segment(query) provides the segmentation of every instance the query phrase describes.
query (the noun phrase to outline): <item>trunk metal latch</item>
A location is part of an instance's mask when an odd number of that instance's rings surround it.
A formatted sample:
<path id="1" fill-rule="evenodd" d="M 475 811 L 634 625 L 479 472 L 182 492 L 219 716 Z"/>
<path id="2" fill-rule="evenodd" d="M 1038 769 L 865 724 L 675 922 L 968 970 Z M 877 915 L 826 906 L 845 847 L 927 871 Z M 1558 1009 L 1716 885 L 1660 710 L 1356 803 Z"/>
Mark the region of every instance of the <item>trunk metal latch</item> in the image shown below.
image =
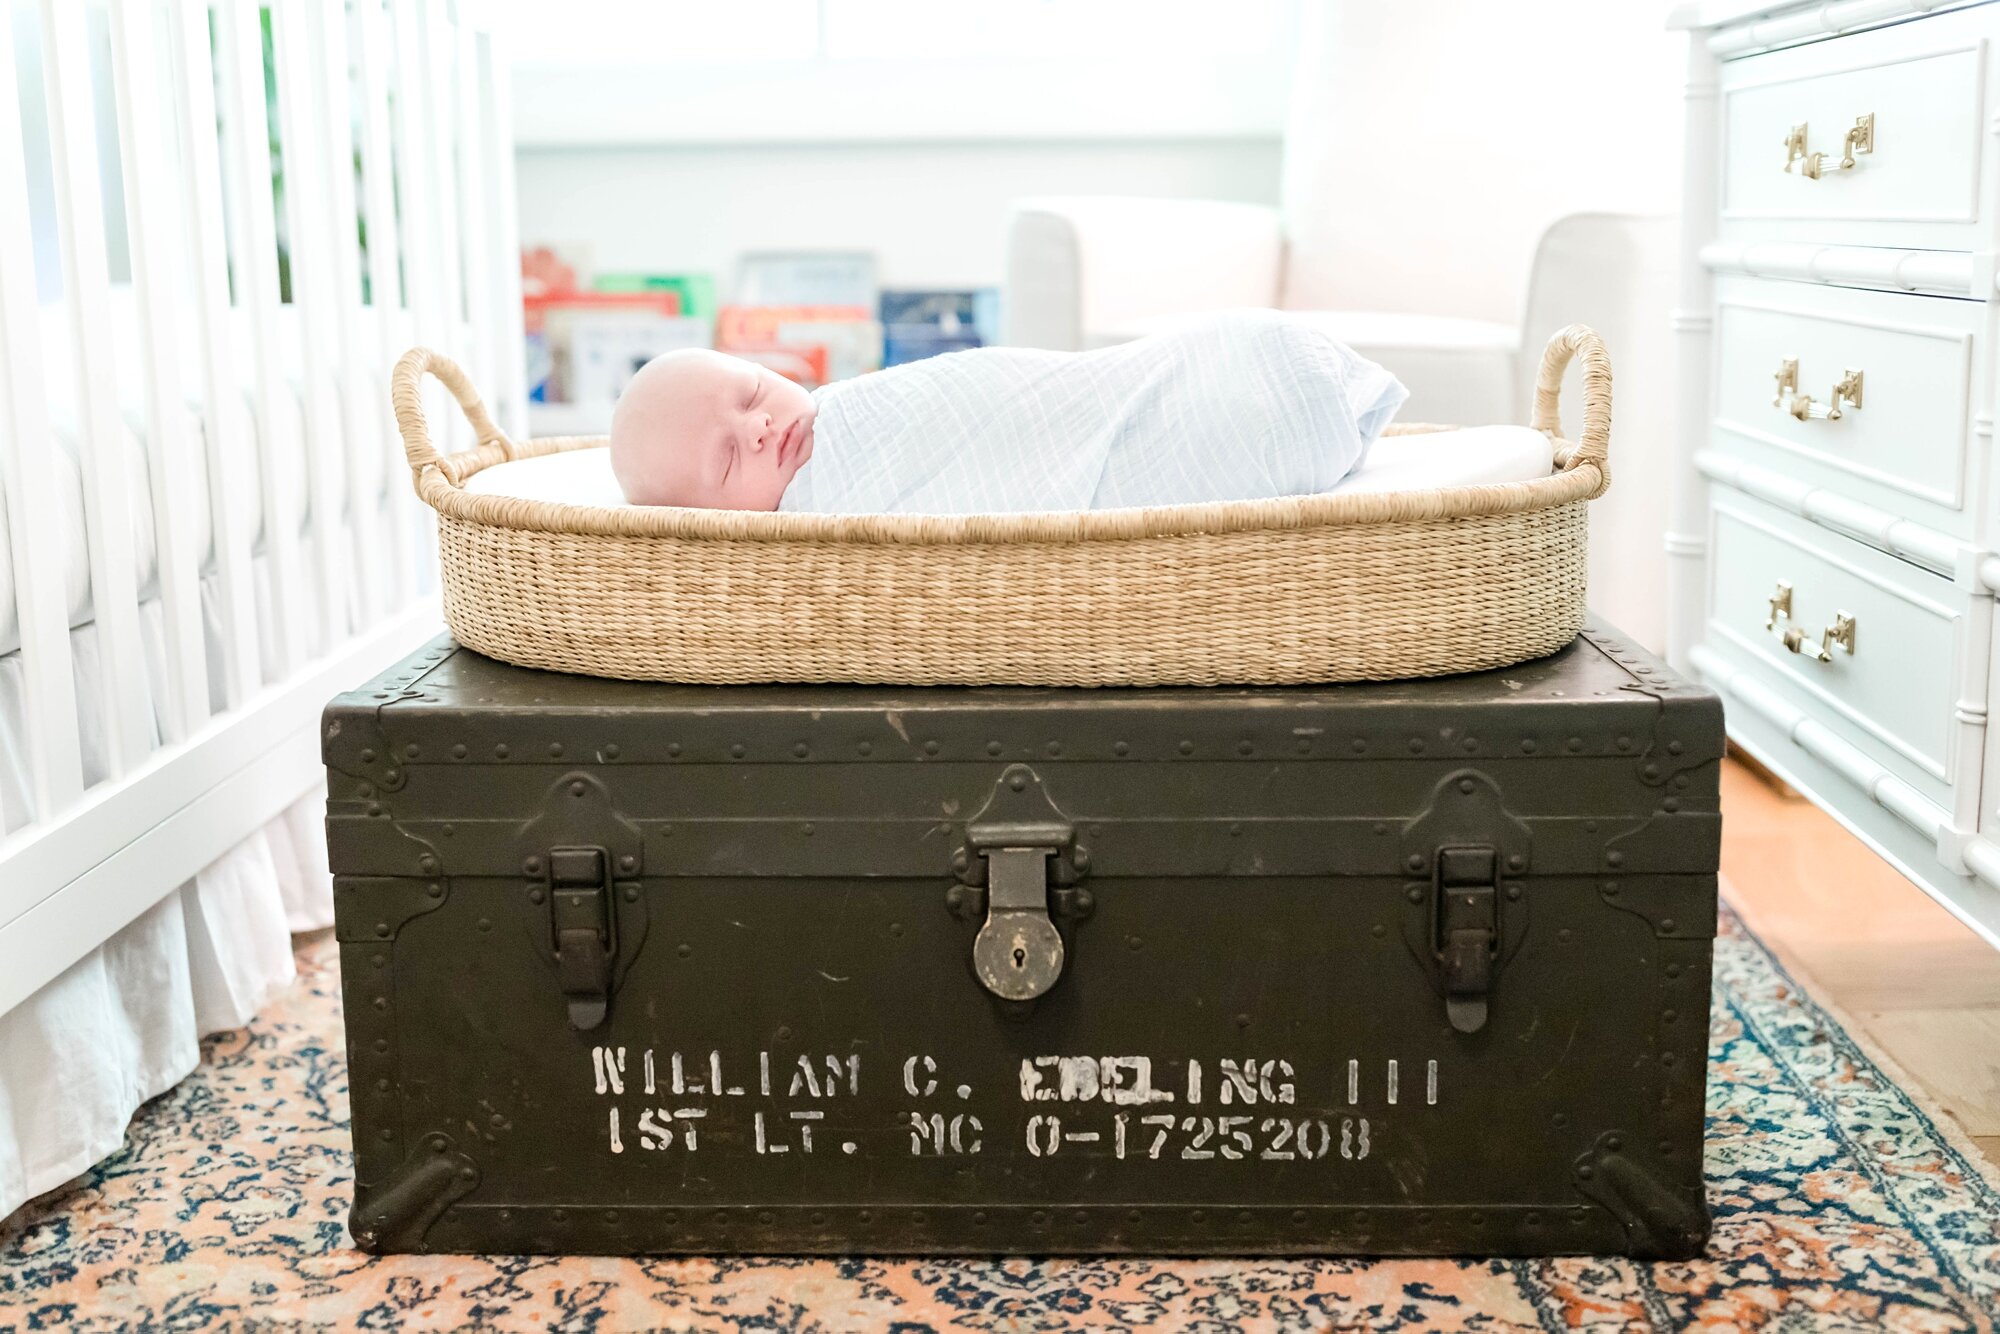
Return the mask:
<path id="1" fill-rule="evenodd" d="M 965 842 L 953 859 L 963 886 L 955 886 L 947 901 L 960 914 L 984 919 L 972 946 L 973 972 L 982 986 L 1001 1001 L 1029 1002 L 1051 991 L 1063 973 L 1067 950 L 1053 917 L 1081 918 L 1091 910 L 1090 892 L 1072 887 L 1088 865 L 1088 853 L 1075 844 L 1075 826 L 1049 799 L 1037 774 L 1027 765 L 1012 765 L 1003 773 L 987 803 L 965 827 Z"/>
<path id="2" fill-rule="evenodd" d="M 615 914 L 610 898 L 606 850 L 596 847 L 558 847 L 549 851 L 549 908 L 557 980 L 566 1000 L 571 1026 L 581 1031 L 598 1027 L 607 1015 L 611 987 L 612 959 L 616 951 Z"/>
<path id="3" fill-rule="evenodd" d="M 1436 857 L 1436 934 L 1434 942 L 1443 979 L 1448 1020 L 1457 1031 L 1471 1034 L 1485 1026 L 1498 946 L 1498 853 L 1492 846 L 1441 848 Z"/>

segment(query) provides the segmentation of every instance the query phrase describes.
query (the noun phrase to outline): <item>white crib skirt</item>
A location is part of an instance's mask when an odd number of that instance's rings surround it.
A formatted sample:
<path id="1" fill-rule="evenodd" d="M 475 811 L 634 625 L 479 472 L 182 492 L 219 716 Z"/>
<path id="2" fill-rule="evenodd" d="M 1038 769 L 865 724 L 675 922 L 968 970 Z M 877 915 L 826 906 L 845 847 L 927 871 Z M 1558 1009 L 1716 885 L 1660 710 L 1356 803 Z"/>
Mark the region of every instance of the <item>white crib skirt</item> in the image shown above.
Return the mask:
<path id="1" fill-rule="evenodd" d="M 242 1027 L 294 974 L 290 935 L 332 925 L 332 890 L 324 840 L 324 779 L 15 1009 L 0 1015 L 0 1219 L 120 1149 L 132 1112 L 191 1073 L 199 1063 L 201 1035 Z M 0 656 L 0 835 L 24 822 L 29 816 L 24 678 L 19 653 Z M 103 743 L 97 675 L 101 668 L 94 623 L 70 631 L 85 783 L 103 777 Z M 138 608 L 152 699 L 164 697 L 164 639 L 160 603 L 150 598 Z M 210 663 L 220 661 L 219 623 L 211 578 L 203 587 Z M 260 627 L 270 626 L 268 573 L 262 557 L 252 560 Z M 274 654 L 266 634 L 262 647 L 267 680 Z M 216 685 L 211 706 L 224 705 Z"/>

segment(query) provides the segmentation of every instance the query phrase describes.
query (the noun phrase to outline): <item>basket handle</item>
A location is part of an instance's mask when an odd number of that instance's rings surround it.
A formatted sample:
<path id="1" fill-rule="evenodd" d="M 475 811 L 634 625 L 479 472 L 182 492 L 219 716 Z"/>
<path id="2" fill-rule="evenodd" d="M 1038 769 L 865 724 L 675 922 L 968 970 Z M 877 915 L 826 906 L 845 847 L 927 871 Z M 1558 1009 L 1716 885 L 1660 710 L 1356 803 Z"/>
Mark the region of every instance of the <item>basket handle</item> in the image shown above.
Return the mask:
<path id="1" fill-rule="evenodd" d="M 1564 470 L 1589 463 L 1599 471 L 1601 482 L 1591 498 L 1602 494 L 1609 485 L 1608 448 L 1610 435 L 1612 375 L 1608 353 L 1600 336 L 1590 327 L 1574 323 L 1552 336 L 1544 351 L 1536 383 L 1532 427 L 1560 435 L 1559 399 L 1564 372 L 1575 355 L 1583 358 L 1583 428 Z"/>
<path id="2" fill-rule="evenodd" d="M 413 347 L 400 358 L 392 373 L 391 392 L 393 406 L 414 483 L 422 494 L 421 480 L 425 469 L 442 464 L 442 456 L 431 441 L 420 395 L 422 375 L 430 373 L 454 395 L 480 444 L 497 444 L 511 459 L 514 443 L 493 420 L 464 371 L 452 359 L 429 348 Z"/>

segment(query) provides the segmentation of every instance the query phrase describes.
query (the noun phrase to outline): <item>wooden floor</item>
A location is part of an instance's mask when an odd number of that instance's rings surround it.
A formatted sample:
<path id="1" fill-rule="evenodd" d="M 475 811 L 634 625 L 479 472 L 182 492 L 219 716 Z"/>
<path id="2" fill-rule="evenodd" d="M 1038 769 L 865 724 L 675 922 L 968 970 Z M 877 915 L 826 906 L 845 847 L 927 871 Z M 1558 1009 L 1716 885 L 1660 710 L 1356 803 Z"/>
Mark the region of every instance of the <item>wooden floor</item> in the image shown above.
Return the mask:
<path id="1" fill-rule="evenodd" d="M 1730 760 L 1723 769 L 1723 892 L 1741 916 L 1815 995 L 1839 1007 L 1969 1133 L 1989 1160 L 2000 1164 L 2000 955 L 1816 807 L 1740 761 Z"/>

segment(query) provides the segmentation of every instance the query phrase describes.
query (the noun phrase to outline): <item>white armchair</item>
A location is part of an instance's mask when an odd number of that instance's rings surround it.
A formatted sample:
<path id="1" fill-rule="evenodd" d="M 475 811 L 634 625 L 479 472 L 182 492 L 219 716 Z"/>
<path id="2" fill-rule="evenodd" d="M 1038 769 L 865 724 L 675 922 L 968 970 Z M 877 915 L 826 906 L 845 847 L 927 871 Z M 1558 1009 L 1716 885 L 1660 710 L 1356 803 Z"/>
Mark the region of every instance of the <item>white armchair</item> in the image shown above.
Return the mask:
<path id="1" fill-rule="evenodd" d="M 1009 221 L 1003 340 L 1012 345 L 1077 351 L 1126 341 L 1190 317 L 1222 309 L 1281 306 L 1286 247 L 1280 211 L 1259 205 L 1202 200 L 1075 196 L 1018 200 Z M 1474 319 L 1406 313 L 1317 310 L 1298 314 L 1397 374 L 1412 392 L 1403 419 L 1452 422 L 1505 422 L 1519 417 L 1517 354 L 1521 335 L 1513 325 Z"/>

